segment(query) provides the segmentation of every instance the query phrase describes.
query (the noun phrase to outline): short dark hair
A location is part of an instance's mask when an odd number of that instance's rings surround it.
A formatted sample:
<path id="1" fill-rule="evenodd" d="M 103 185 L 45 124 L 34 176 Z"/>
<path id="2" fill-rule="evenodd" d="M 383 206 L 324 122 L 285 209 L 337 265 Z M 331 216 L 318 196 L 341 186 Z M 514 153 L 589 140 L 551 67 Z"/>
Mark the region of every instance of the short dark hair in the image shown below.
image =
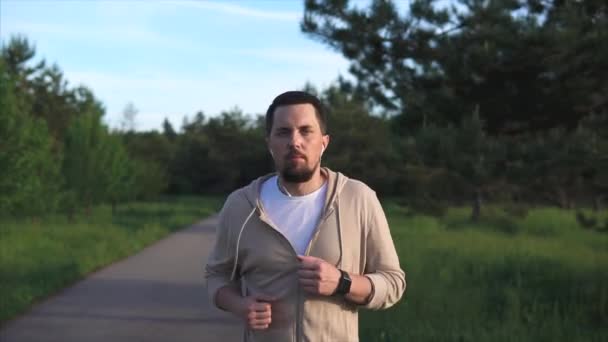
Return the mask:
<path id="1" fill-rule="evenodd" d="M 326 112 L 324 107 L 320 100 L 315 96 L 309 93 L 302 91 L 287 91 L 277 96 L 269 107 L 266 113 L 266 136 L 270 136 L 273 124 L 274 114 L 277 108 L 281 106 L 301 104 L 310 104 L 314 107 L 321 131 L 324 136 L 327 130 L 326 116 Z"/>

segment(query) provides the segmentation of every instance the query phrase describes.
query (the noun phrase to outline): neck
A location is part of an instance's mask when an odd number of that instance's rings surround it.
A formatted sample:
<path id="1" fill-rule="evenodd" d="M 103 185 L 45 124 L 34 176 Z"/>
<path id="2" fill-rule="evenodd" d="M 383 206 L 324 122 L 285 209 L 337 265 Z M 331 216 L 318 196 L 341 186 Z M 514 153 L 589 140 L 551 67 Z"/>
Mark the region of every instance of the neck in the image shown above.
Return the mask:
<path id="1" fill-rule="evenodd" d="M 283 187 L 282 191 L 287 190 L 288 194 L 292 196 L 303 196 L 311 193 L 319 189 L 323 185 L 325 178 L 321 172 L 319 167 L 313 175 L 309 181 L 300 183 L 291 183 L 284 180 L 282 176 L 279 175 L 279 181 L 280 187 Z"/>

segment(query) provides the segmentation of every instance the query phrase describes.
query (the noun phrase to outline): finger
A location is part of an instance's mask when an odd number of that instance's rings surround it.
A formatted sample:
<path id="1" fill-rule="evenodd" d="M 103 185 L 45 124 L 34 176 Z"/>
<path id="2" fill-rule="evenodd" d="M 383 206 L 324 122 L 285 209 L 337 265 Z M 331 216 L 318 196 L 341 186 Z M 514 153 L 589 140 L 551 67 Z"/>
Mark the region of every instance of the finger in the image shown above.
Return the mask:
<path id="1" fill-rule="evenodd" d="M 264 294 L 259 294 L 254 296 L 255 300 L 259 302 L 273 302 L 277 300 L 277 298 L 273 296 L 271 296 Z"/>
<path id="2" fill-rule="evenodd" d="M 254 312 L 270 312 L 271 310 L 271 305 L 267 303 L 259 302 L 257 303 L 255 303 L 252 307 Z"/>
<path id="3" fill-rule="evenodd" d="M 301 270 L 314 270 L 318 269 L 318 265 L 319 263 L 312 261 L 304 261 L 300 263 L 299 268 Z"/>
<path id="4" fill-rule="evenodd" d="M 270 319 L 271 317 L 271 312 L 269 311 L 265 311 L 267 312 L 254 312 L 249 316 L 250 318 L 250 320 L 257 320 Z"/>
<path id="5" fill-rule="evenodd" d="M 270 325 L 272 320 L 271 319 L 270 317 L 265 317 L 267 318 L 259 319 L 249 319 L 248 324 L 251 326 L 259 326 L 261 327 Z"/>
<path id="6" fill-rule="evenodd" d="M 301 269 L 303 270 L 299 270 L 298 273 L 300 279 L 304 278 L 305 279 L 320 279 L 320 275 L 318 272 L 311 270 L 305 269 Z"/>
<path id="7" fill-rule="evenodd" d="M 271 323 L 272 319 L 271 317 L 259 318 L 249 317 L 247 320 L 247 322 L 249 326 L 258 325 L 267 325 Z"/>
<path id="8" fill-rule="evenodd" d="M 270 317 L 266 317 L 268 318 L 258 319 L 249 320 L 250 325 L 260 325 L 269 324 L 271 323 L 271 319 Z"/>
<path id="9" fill-rule="evenodd" d="M 322 259 L 316 257 L 310 256 L 299 255 L 298 258 L 299 259 L 301 263 L 305 263 L 310 264 L 316 263 Z"/>
<path id="10" fill-rule="evenodd" d="M 308 293 L 317 294 L 320 292 L 316 286 L 305 286 L 301 288 L 304 289 L 302 290 Z"/>
<path id="11" fill-rule="evenodd" d="M 299 255 L 298 258 L 301 262 L 312 263 L 316 262 L 323 259 L 318 258 L 313 256 L 309 256 Z"/>
<path id="12" fill-rule="evenodd" d="M 254 330 L 264 330 L 268 328 L 269 326 L 269 324 L 261 324 L 257 325 L 251 325 L 251 328 Z"/>
<path id="13" fill-rule="evenodd" d="M 315 285 L 319 282 L 318 281 L 311 279 L 299 279 L 299 283 L 303 286 L 317 286 Z"/>

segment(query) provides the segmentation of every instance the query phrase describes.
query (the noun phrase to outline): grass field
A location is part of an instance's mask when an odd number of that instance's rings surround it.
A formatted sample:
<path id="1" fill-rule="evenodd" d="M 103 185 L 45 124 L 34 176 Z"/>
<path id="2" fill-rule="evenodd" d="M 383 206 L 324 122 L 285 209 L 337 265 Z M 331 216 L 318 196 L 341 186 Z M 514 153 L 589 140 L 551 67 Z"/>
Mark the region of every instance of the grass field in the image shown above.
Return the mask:
<path id="1" fill-rule="evenodd" d="M 93 271 L 112 262 L 133 254 L 152 242 L 157 240 L 177 229 L 183 228 L 216 211 L 221 207 L 222 198 L 178 197 L 143 203 L 131 203 L 120 206 L 113 217 L 109 206 L 102 206 L 95 208 L 90 216 L 79 216 L 72 222 L 61 216 L 43 218 L 40 222 L 34 223 L 30 221 L 0 221 L 0 323 L 26 310 L 32 303 L 53 293 Z"/>
<path id="2" fill-rule="evenodd" d="M 468 221 L 469 209 L 451 208 L 443 218 L 415 215 L 391 202 L 386 202 L 385 207 L 402 265 L 407 275 L 408 286 L 404 299 L 393 308 L 383 311 L 362 311 L 360 326 L 361 341 L 608 341 L 608 234 L 585 230 L 578 225 L 573 212 L 547 208 L 533 209 L 524 217 L 516 218 L 495 207 L 485 208 L 480 222 L 473 225 Z M 150 243 L 219 209 L 222 198 L 189 198 L 181 197 L 152 202 L 123 205 L 113 217 L 108 206 L 97 207 L 89 217 L 82 216 L 70 223 L 63 217 L 49 217 L 37 222 L 0 221 L 0 323 L 22 312 L 34 302 L 51 294 L 98 268 L 134 253 Z M 602 213 L 602 221 L 608 220 L 608 213 Z"/>
<path id="3" fill-rule="evenodd" d="M 453 208 L 442 218 L 413 215 L 395 204 L 387 203 L 385 207 L 393 235 L 408 282 L 406 293 L 402 301 L 393 308 L 385 311 L 362 311 L 360 326 L 361 341 L 608 341 L 608 233 L 584 230 L 578 224 L 572 211 L 544 208 L 531 210 L 526 217 L 516 218 L 508 215 L 498 208 L 486 208 L 485 215 L 479 223 L 472 225 L 468 220 L 470 209 Z M 601 213 L 603 220 L 607 219 L 608 213 Z"/>

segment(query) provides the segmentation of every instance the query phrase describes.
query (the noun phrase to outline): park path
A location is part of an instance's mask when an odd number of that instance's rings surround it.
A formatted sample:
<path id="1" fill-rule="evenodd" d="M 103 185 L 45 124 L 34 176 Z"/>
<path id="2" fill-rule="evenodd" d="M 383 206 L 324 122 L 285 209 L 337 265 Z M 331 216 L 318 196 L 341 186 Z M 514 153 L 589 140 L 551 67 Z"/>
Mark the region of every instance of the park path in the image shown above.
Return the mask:
<path id="1" fill-rule="evenodd" d="M 181 341 L 218 341 L 227 342 L 240 340 L 241 330 L 238 321 L 226 313 L 213 308 L 208 301 L 203 274 L 206 259 L 213 242 L 217 215 L 173 234 L 136 254 L 90 275 L 85 279 L 36 305 L 27 313 L 5 324 L 0 330 L 0 342 L 53 342 L 110 341 L 114 342 Z"/>

